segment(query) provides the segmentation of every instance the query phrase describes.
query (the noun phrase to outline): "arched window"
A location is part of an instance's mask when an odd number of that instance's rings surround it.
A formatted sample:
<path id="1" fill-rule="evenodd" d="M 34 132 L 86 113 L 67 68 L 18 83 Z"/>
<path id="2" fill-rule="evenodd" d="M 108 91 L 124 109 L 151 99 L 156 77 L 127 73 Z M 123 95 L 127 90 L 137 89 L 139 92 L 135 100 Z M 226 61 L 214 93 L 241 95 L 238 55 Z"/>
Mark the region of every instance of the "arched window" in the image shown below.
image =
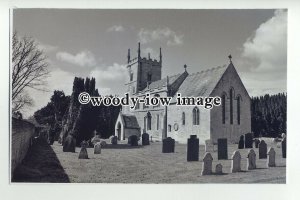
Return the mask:
<path id="1" fill-rule="evenodd" d="M 185 125 L 185 112 L 183 112 L 182 115 L 182 125 Z"/>
<path id="2" fill-rule="evenodd" d="M 193 110 L 193 125 L 199 125 L 199 110 L 196 106 Z"/>
<path id="3" fill-rule="evenodd" d="M 226 114 L 225 116 L 226 110 L 226 96 L 224 93 L 222 96 L 222 123 L 225 124 L 226 122 Z"/>
<path id="4" fill-rule="evenodd" d="M 232 87 L 230 90 L 230 124 L 233 124 L 233 102 L 234 92 Z"/>
<path id="5" fill-rule="evenodd" d="M 148 112 L 147 115 L 147 130 L 151 130 L 151 119 L 152 117 L 150 112 Z"/>
<path id="6" fill-rule="evenodd" d="M 239 95 L 237 98 L 237 122 L 239 126 L 240 124 L 240 104 L 241 98 Z"/>
<path id="7" fill-rule="evenodd" d="M 131 72 L 130 75 L 130 81 L 133 81 L 133 72 Z"/>

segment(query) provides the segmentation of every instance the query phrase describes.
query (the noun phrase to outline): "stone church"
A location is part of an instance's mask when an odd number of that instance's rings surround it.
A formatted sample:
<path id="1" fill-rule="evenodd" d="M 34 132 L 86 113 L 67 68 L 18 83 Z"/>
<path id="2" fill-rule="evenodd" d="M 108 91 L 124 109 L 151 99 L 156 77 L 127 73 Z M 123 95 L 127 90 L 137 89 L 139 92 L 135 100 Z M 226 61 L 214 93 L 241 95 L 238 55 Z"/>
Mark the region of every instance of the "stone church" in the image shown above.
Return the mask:
<path id="1" fill-rule="evenodd" d="M 126 83 L 127 91 L 131 96 L 142 97 L 148 93 L 152 96 L 163 97 L 169 96 L 173 97 L 170 106 L 146 106 L 143 104 L 138 104 L 134 110 L 130 110 L 128 106 L 124 106 L 118 117 L 115 127 L 115 134 L 120 140 L 124 140 L 131 135 L 140 135 L 145 132 L 149 134 L 150 138 L 154 141 L 160 141 L 167 137 L 172 137 L 176 141 L 182 143 L 186 143 L 190 135 L 197 135 L 203 145 L 206 139 L 212 143 L 216 143 L 218 138 L 227 138 L 229 142 L 233 143 L 238 142 L 240 135 L 251 132 L 251 126 L 250 97 L 239 76 L 230 58 L 230 63 L 221 67 L 217 67 L 191 74 L 187 73 L 186 64 L 182 73 L 175 75 L 162 78 L 162 54 L 160 49 L 159 60 L 149 58 L 141 57 L 140 43 L 138 46 L 137 57 L 131 59 L 130 48 L 128 51 L 127 61 L 128 79 Z M 221 106 L 215 106 L 211 109 L 206 109 L 200 106 L 176 106 L 176 94 L 180 92 L 182 97 L 212 97 L 219 96 L 222 100 Z"/>

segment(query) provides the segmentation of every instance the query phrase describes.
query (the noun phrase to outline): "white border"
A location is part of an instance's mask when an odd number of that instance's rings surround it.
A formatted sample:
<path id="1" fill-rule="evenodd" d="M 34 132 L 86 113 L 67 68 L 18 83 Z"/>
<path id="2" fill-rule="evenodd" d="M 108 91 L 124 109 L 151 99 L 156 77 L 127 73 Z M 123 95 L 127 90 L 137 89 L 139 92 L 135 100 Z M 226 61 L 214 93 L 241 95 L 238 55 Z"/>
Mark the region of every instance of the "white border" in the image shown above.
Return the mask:
<path id="1" fill-rule="evenodd" d="M 157 0 L 146 1 L 136 0 L 128 1 L 116 0 L 112 1 L 96 0 L 89 1 L 71 0 L 52 0 L 36 1 L 30 0 L 16 1 L 2 0 L 0 3 L 0 15 L 1 33 L 0 38 L 1 82 L 0 86 L 2 95 L 0 99 L 0 111 L 1 115 L 0 128 L 0 159 L 1 163 L 0 168 L 0 183 L 1 199 L 41 199 L 45 200 L 50 199 L 100 199 L 104 198 L 111 199 L 140 199 L 144 200 L 149 199 L 204 199 L 241 199 L 245 200 L 262 199 L 287 199 L 291 200 L 300 198 L 300 172 L 299 167 L 300 162 L 299 155 L 300 151 L 299 138 L 300 133 L 298 116 L 300 112 L 299 103 L 299 90 L 300 62 L 299 50 L 300 44 L 300 1 L 295 0 L 281 1 L 262 0 L 252 1 L 242 1 L 234 0 L 226 1 L 216 0 L 212 1 L 198 0 L 199 1 L 188 0 L 177 2 L 169 0 L 165 0 L 161 1 Z M 217 9 L 230 9 L 239 8 L 246 9 L 251 8 L 255 9 L 260 8 L 288 8 L 288 123 L 288 136 L 287 185 L 267 184 L 161 184 L 157 185 L 149 184 L 17 184 L 9 185 L 9 170 L 8 166 L 9 158 L 8 152 L 9 148 L 9 136 L 8 132 L 9 128 L 8 108 L 9 60 L 9 9 L 14 7 L 25 8 L 127 8 L 147 8 L 208 9 L 212 8 Z"/>

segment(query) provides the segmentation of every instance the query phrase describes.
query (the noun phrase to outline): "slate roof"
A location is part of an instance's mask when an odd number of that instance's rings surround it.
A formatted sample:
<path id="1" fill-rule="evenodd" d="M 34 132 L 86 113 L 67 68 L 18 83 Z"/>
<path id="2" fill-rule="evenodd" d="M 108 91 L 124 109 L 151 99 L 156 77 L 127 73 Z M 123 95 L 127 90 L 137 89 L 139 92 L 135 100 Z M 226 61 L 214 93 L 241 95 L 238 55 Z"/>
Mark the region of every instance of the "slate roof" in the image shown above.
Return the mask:
<path id="1" fill-rule="evenodd" d="M 228 66 L 224 65 L 225 66 L 213 68 L 206 70 L 201 71 L 193 74 L 188 75 L 181 85 L 180 86 L 177 91 L 177 93 L 181 93 L 182 98 L 183 97 L 195 97 L 202 96 L 204 97 L 209 96 L 226 70 Z M 176 102 L 176 98 L 172 98 L 172 99 L 171 103 Z"/>
<path id="2" fill-rule="evenodd" d="M 151 83 L 150 82 L 149 88 L 146 87 L 143 91 L 143 92 L 148 90 L 150 89 L 161 88 L 167 85 L 167 77 L 164 78 L 160 80 L 155 81 Z M 173 84 L 183 73 L 179 73 L 181 74 L 172 75 L 174 76 L 169 76 L 169 85 Z"/>
<path id="3" fill-rule="evenodd" d="M 126 129 L 127 128 L 140 128 L 138 122 L 136 118 L 136 116 L 132 115 L 128 115 L 122 114 L 123 119 L 125 124 L 124 123 Z"/>

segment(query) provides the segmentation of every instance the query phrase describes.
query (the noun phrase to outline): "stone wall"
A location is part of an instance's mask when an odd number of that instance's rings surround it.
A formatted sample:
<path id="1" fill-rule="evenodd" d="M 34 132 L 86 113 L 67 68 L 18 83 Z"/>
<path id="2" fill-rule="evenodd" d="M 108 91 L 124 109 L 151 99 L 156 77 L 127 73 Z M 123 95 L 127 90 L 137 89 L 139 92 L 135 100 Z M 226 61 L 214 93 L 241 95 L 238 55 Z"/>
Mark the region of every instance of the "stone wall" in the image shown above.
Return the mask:
<path id="1" fill-rule="evenodd" d="M 12 175 L 15 169 L 22 161 L 25 157 L 28 150 L 31 144 L 31 140 L 35 135 L 35 126 L 29 122 L 12 117 L 12 121 L 11 144 L 11 171 Z"/>
<path id="2" fill-rule="evenodd" d="M 251 100 L 244 86 L 233 65 L 230 65 L 213 91 L 211 96 L 222 96 L 222 94 L 226 94 L 225 103 L 225 124 L 223 124 L 222 119 L 222 106 L 214 107 L 211 111 L 211 138 L 215 144 L 218 138 L 227 138 L 229 143 L 238 143 L 240 135 L 247 134 L 245 133 L 251 132 Z M 231 87 L 233 90 L 233 124 L 230 123 L 230 91 Z M 240 124 L 238 124 L 237 117 L 237 99 L 238 95 L 241 99 L 240 104 Z"/>

